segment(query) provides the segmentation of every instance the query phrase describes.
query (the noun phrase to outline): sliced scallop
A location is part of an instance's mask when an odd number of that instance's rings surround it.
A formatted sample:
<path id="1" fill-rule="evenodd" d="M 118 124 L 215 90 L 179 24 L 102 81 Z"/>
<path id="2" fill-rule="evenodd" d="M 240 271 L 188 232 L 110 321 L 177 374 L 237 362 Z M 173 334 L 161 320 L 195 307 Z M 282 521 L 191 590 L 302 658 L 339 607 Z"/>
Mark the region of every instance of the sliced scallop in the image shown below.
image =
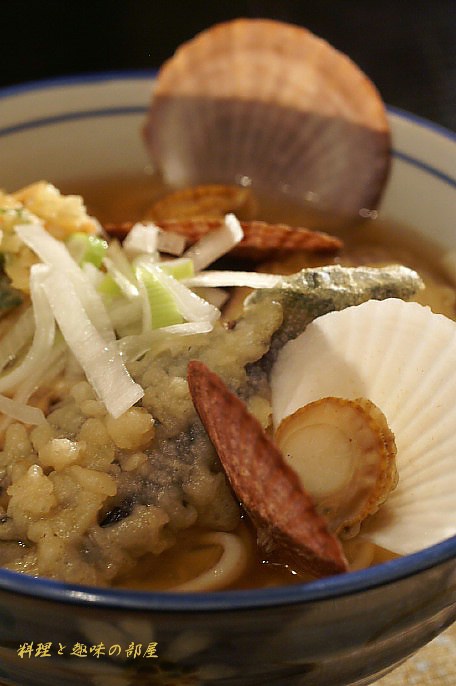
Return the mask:
<path id="1" fill-rule="evenodd" d="M 392 298 L 382 301 L 371 301 L 320 317 L 310 324 L 302 334 L 284 346 L 278 357 L 271 374 L 273 418 L 275 426 L 301 407 L 327 396 L 335 396 L 349 399 L 368 398 L 383 412 L 395 437 L 397 452 L 398 485 L 375 515 L 366 520 L 361 529 L 361 535 L 382 547 L 399 554 L 412 553 L 456 534 L 456 323 L 442 315 L 432 313 L 428 307 Z"/>

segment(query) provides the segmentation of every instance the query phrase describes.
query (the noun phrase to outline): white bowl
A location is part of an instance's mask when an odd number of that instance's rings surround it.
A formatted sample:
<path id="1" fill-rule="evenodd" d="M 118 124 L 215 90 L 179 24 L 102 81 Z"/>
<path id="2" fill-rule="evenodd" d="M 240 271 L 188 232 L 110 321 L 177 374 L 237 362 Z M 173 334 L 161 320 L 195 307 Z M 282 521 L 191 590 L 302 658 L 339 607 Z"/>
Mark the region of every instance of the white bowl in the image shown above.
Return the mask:
<path id="1" fill-rule="evenodd" d="M 103 178 L 106 174 L 131 176 L 139 173 L 150 164 L 139 133 L 152 92 L 153 76 L 142 73 L 99 74 L 28 84 L 7 88 L 0 92 L 2 111 L 0 122 L 0 186 L 11 191 L 39 179 L 45 179 L 56 184 L 81 178 L 85 180 Z M 381 216 L 408 224 L 448 248 L 455 248 L 454 232 L 456 135 L 407 113 L 390 108 L 389 115 L 393 138 L 393 161 L 392 170 L 381 208 Z"/>
<path id="2" fill-rule="evenodd" d="M 0 570 L 0 676 L 10 684 L 37 686 L 52 683 L 68 686 L 84 684 L 142 683 L 147 672 L 153 683 L 159 683 L 158 667 L 171 678 L 178 672 L 203 684 L 326 686 L 370 683 L 407 657 L 453 621 L 456 613 L 455 584 L 456 537 L 421 552 L 359 572 L 286 588 L 204 594 L 200 596 L 136 592 L 77 587 Z M 154 78 L 143 73 L 103 74 L 23 85 L 0 90 L 0 186 L 11 191 L 42 178 L 58 185 L 79 179 L 85 182 L 115 176 L 137 177 L 150 164 L 140 136 Z M 389 110 L 394 147 L 392 171 L 379 213 L 383 218 L 406 223 L 448 250 L 456 250 L 454 215 L 456 207 L 456 137 L 445 130 L 398 110 Z M 163 662 L 69 658 L 58 657 L 58 643 L 70 646 L 75 641 L 108 642 L 122 642 L 158 640 L 158 650 Z M 19 659 L 17 649 L 23 641 L 53 641 L 53 659 Z"/>

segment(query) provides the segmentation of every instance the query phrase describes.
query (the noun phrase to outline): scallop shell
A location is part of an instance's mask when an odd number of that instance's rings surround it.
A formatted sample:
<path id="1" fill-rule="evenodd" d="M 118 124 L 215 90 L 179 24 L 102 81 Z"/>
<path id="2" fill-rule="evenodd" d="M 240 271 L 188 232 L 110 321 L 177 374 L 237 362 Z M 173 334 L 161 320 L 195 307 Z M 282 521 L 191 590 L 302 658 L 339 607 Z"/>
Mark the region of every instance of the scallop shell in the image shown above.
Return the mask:
<path id="1" fill-rule="evenodd" d="M 309 253 L 330 253 L 338 251 L 344 246 L 340 239 L 323 232 L 315 231 L 302 227 L 291 227 L 284 224 L 269 224 L 264 221 L 240 221 L 244 234 L 243 240 L 231 249 L 230 254 L 245 259 L 256 261 L 263 261 L 271 257 L 279 257 L 302 251 Z M 225 223 L 223 219 L 202 217 L 193 219 L 177 220 L 162 220 L 154 223 L 164 231 L 169 231 L 186 237 L 187 244 L 191 245 L 211 231 L 219 229 Z M 110 236 L 124 239 L 133 226 L 135 222 L 125 222 L 120 224 L 107 224 L 103 227 Z"/>
<path id="2" fill-rule="evenodd" d="M 279 355 L 271 376 L 273 416 L 275 425 L 303 405 L 326 396 L 336 396 L 352 399 L 362 396 L 371 400 L 382 410 L 396 439 L 399 480 L 398 486 L 378 512 L 363 525 L 361 535 L 377 544 L 399 554 L 411 553 L 456 534 L 456 323 L 416 303 L 407 303 L 397 299 L 388 299 L 383 301 L 371 301 L 320 317 L 309 325 L 303 334 L 285 345 Z"/>
<path id="3" fill-rule="evenodd" d="M 350 59 L 304 28 L 266 19 L 238 19 L 210 28 L 179 48 L 159 72 L 148 117 L 144 129 L 145 139 L 154 163 L 170 184 L 178 186 L 206 183 L 251 184 L 254 191 L 269 197 L 280 194 L 316 211 L 352 215 L 377 204 L 389 167 L 390 136 L 384 105 L 373 84 Z"/>

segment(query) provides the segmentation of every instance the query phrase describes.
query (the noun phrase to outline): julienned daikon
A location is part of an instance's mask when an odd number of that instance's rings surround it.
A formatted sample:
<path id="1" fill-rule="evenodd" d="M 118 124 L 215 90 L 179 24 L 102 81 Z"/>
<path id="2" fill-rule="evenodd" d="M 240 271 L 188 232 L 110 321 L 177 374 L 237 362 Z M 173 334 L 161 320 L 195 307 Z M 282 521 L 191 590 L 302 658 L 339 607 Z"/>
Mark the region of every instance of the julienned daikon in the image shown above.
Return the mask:
<path id="1" fill-rule="evenodd" d="M 185 241 L 177 234 L 164 232 L 150 224 L 136 224 L 123 244 L 113 240 L 110 244 L 101 236 L 79 232 L 70 235 L 65 243 L 50 234 L 41 219 L 28 214 L 26 223 L 17 222 L 14 229 L 18 239 L 33 252 L 38 261 L 30 270 L 31 309 L 25 311 L 0 348 L 0 357 L 5 365 L 12 359 L 17 363 L 0 376 L 0 393 L 12 394 L 30 373 L 38 375 L 40 365 L 47 364 L 55 342 L 56 326 L 66 345 L 82 368 L 97 397 L 104 403 L 109 413 L 116 418 L 141 399 L 144 391 L 131 377 L 125 365 L 126 361 L 146 352 L 158 340 L 155 332 L 162 331 L 163 335 L 188 336 L 209 332 L 220 317 L 220 309 L 208 300 L 222 304 L 227 296 L 217 286 L 251 285 L 273 286 L 277 281 L 276 276 L 232 272 L 207 274 L 202 270 L 242 240 L 243 231 L 235 215 L 227 215 L 222 227 L 201 239 L 184 253 Z M 43 420 L 43 414 L 36 408 L 4 396 L 1 408 L 5 415 L 35 423 Z M 16 362 L 17 349 L 10 352 L 18 333 L 28 346 Z M 169 260 L 169 253 L 174 253 L 177 257 Z M 197 295 L 193 286 L 202 288 Z M 208 299 L 201 297 L 201 293 L 208 293 Z"/>

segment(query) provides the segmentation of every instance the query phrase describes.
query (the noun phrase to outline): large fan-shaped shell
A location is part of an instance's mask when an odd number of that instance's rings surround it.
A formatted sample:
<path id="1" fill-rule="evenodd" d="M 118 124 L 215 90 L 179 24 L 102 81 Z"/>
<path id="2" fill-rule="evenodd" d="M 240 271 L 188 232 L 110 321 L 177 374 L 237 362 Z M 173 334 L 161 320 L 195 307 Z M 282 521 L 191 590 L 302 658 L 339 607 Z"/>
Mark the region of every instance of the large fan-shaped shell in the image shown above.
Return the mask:
<path id="1" fill-rule="evenodd" d="M 183 45 L 159 72 L 145 129 L 145 137 L 154 162 L 170 183 L 179 186 L 201 183 L 250 183 L 261 193 L 279 193 L 319 210 L 353 215 L 376 204 L 388 172 L 390 136 L 383 103 L 372 83 L 350 59 L 304 28 L 266 19 L 241 19 L 215 26 Z"/>
<path id="2" fill-rule="evenodd" d="M 379 511 L 362 529 L 363 535 L 381 546 L 401 554 L 410 553 L 456 534 L 456 323 L 441 315 L 433 314 L 429 308 L 395 299 L 372 301 L 318 318 L 308 326 L 305 332 L 282 348 L 272 374 L 272 400 L 275 425 L 298 408 L 310 402 L 326 396 L 336 396 L 354 399 L 360 396 L 367 397 L 383 411 L 396 438 L 399 484 Z"/>

